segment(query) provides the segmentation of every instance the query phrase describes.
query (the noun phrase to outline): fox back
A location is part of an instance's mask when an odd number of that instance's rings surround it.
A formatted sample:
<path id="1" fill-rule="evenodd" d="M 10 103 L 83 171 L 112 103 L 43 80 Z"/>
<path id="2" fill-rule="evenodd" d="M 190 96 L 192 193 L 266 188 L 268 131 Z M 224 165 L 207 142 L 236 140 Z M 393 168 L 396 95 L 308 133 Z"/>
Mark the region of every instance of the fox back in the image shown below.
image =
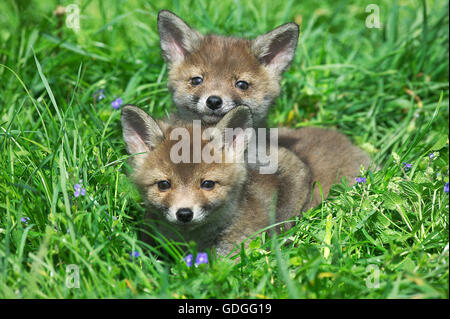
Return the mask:
<path id="1" fill-rule="evenodd" d="M 312 180 L 320 183 L 321 192 L 317 183 L 314 188 L 312 201 L 308 204 L 308 208 L 312 208 L 320 204 L 322 197 L 327 198 L 332 185 L 341 181 L 341 178 L 345 177 L 349 185 L 355 184 L 355 177 L 359 175 L 361 166 L 366 170 L 371 164 L 371 159 L 363 150 L 352 144 L 350 140 L 344 135 L 335 130 L 316 127 L 305 127 L 300 129 L 280 128 L 279 131 L 278 140 L 280 148 L 286 148 L 292 152 L 304 163 L 310 168 Z"/>

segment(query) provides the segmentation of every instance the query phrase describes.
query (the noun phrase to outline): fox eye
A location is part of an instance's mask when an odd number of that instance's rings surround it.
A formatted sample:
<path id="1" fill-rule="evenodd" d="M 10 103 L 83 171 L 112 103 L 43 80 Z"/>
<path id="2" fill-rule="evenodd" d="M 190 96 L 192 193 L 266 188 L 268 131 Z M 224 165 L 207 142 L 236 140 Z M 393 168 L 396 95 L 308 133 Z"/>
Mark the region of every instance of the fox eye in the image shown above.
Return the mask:
<path id="1" fill-rule="evenodd" d="M 203 78 L 199 77 L 194 77 L 190 79 L 190 83 L 194 86 L 198 86 L 198 85 L 202 84 L 203 80 Z"/>
<path id="2" fill-rule="evenodd" d="M 165 191 L 171 188 L 171 185 L 169 181 L 165 180 L 161 181 L 160 181 L 156 184 L 158 185 L 158 189 L 161 191 Z"/>
<path id="3" fill-rule="evenodd" d="M 210 180 L 206 180 L 201 183 L 201 188 L 202 188 L 206 190 L 212 190 L 214 188 L 215 184 L 215 182 Z"/>
<path id="4" fill-rule="evenodd" d="M 235 83 L 235 87 L 241 90 L 247 90 L 249 87 L 249 83 L 245 81 L 238 81 Z"/>

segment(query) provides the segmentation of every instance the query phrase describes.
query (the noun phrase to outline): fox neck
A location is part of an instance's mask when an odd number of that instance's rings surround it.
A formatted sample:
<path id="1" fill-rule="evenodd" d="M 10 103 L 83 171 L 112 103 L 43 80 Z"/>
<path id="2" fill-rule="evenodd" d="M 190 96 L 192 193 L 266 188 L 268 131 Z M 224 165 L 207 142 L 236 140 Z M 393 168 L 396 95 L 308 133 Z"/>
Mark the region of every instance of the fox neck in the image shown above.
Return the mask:
<path id="1" fill-rule="evenodd" d="M 181 119 L 188 122 L 188 123 L 192 123 L 193 120 L 199 120 L 201 116 L 201 114 L 195 112 L 185 107 L 178 107 L 177 105 L 177 111 L 176 115 Z"/>

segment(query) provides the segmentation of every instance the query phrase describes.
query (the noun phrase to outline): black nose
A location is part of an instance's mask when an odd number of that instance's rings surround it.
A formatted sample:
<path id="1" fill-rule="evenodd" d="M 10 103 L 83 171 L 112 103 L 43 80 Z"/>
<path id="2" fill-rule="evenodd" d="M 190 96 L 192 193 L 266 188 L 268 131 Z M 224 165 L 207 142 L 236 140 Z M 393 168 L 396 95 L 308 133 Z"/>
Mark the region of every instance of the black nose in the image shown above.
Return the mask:
<path id="1" fill-rule="evenodd" d="M 191 209 L 187 208 L 181 208 L 176 212 L 176 216 L 178 220 L 185 223 L 190 222 L 193 218 L 193 213 Z"/>
<path id="2" fill-rule="evenodd" d="M 222 101 L 221 97 L 217 96 L 209 96 L 207 100 L 206 99 L 206 103 L 209 109 L 215 110 L 221 107 L 222 105 Z"/>

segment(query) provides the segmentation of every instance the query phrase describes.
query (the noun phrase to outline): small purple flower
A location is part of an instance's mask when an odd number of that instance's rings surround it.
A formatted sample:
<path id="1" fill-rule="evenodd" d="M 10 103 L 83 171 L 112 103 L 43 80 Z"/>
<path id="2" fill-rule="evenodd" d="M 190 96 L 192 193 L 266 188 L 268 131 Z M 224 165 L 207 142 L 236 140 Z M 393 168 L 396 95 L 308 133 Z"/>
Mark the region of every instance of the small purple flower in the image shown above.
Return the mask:
<path id="1" fill-rule="evenodd" d="M 106 221 L 110 221 L 109 220 L 108 216 L 109 218 L 110 216 L 108 212 L 105 212 L 105 213 L 108 217 L 105 217 Z M 112 217 L 113 220 L 117 220 L 118 218 L 115 216 Z"/>
<path id="2" fill-rule="evenodd" d="M 81 184 L 82 184 L 82 180 L 80 180 L 79 183 L 75 184 L 74 187 L 75 193 L 74 191 L 74 195 L 77 199 L 81 194 L 81 196 L 85 196 L 86 192 L 85 188 L 83 188 Z"/>
<path id="3" fill-rule="evenodd" d="M 105 98 L 104 91 L 104 89 L 100 89 L 98 90 L 93 94 L 93 98 L 98 101 L 100 101 Z"/>
<path id="4" fill-rule="evenodd" d="M 434 155 L 436 154 L 432 153 L 430 155 L 429 153 L 429 158 L 432 159 L 436 156 Z"/>
<path id="5" fill-rule="evenodd" d="M 187 267 L 191 267 L 192 266 L 193 258 L 192 254 L 187 255 L 185 258 L 182 259 L 186 262 Z"/>
<path id="6" fill-rule="evenodd" d="M 130 253 L 130 257 L 133 258 L 138 258 L 140 255 L 138 251 L 133 251 Z"/>
<path id="7" fill-rule="evenodd" d="M 401 163 L 403 164 L 405 169 L 409 169 L 412 168 L 412 164 L 410 164 L 405 162 Z"/>
<path id="8" fill-rule="evenodd" d="M 21 218 L 21 222 L 22 222 L 26 224 L 28 224 L 28 223 L 30 219 L 29 217 L 23 217 Z"/>
<path id="9" fill-rule="evenodd" d="M 449 182 L 447 182 L 444 187 L 444 191 L 445 193 L 449 193 Z"/>
<path id="10" fill-rule="evenodd" d="M 119 109 L 123 102 L 122 98 L 118 98 L 111 103 L 111 104 L 113 108 L 117 110 L 118 109 Z"/>
<path id="11" fill-rule="evenodd" d="M 366 178 L 364 177 L 356 177 L 355 180 L 357 183 L 362 183 L 366 184 Z"/>
<path id="12" fill-rule="evenodd" d="M 196 257 L 195 266 L 197 266 L 201 264 L 207 264 L 208 262 L 208 257 L 207 253 L 203 252 L 199 252 Z"/>

